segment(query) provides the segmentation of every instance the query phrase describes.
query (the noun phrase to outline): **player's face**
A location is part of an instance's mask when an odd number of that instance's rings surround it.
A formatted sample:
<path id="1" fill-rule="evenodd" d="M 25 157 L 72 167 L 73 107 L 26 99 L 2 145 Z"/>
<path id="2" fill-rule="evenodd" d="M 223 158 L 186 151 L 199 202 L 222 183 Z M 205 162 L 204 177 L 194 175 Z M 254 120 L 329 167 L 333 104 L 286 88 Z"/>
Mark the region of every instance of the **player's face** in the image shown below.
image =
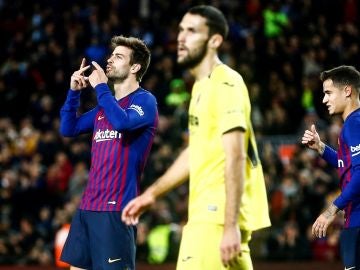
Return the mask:
<path id="1" fill-rule="evenodd" d="M 323 102 L 327 107 L 330 115 L 341 114 L 344 112 L 346 104 L 347 95 L 345 89 L 345 87 L 338 87 L 334 86 L 333 81 L 330 79 L 323 81 L 323 89 L 324 95 Z"/>
<path id="2" fill-rule="evenodd" d="M 179 25 L 179 31 L 177 41 L 178 41 L 177 54 L 177 63 L 187 68 L 192 68 L 198 65 L 203 59 L 207 53 L 207 48 L 209 37 L 209 30 L 206 24 L 206 19 L 201 16 L 187 13 L 183 18 Z"/>
<path id="3" fill-rule="evenodd" d="M 130 67 L 131 69 L 130 61 L 132 50 L 126 47 L 122 46 L 117 46 L 114 50 L 112 54 L 107 61 L 108 63 L 106 67 L 106 74 L 109 79 L 114 80 L 125 81 L 123 80 L 127 79 L 130 73 Z"/>

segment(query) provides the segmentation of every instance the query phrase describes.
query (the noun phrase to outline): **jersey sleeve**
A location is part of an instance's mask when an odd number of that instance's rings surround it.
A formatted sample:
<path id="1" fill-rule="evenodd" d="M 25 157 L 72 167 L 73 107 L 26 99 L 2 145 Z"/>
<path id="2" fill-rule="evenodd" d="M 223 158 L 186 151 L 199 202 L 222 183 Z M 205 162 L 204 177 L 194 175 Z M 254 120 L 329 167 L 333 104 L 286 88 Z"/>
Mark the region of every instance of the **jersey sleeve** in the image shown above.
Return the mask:
<path id="1" fill-rule="evenodd" d="M 324 153 L 322 154 L 322 158 L 331 165 L 331 166 L 336 168 L 337 166 L 337 153 L 334 149 L 327 145 L 325 145 Z"/>
<path id="2" fill-rule="evenodd" d="M 128 108 L 126 109 L 121 108 L 114 98 L 107 84 L 100 84 L 95 87 L 97 95 L 98 103 L 104 110 L 105 114 L 109 121 L 115 129 L 119 131 L 130 130 L 134 130 L 145 126 L 152 125 L 155 121 L 157 117 L 157 105 L 156 100 L 154 96 L 147 92 L 140 93 L 140 94 L 135 96 Z"/>
<path id="3" fill-rule="evenodd" d="M 341 193 L 334 202 L 334 203 L 339 209 L 343 209 L 350 203 L 356 199 L 360 198 L 360 136 L 358 136 L 358 131 L 360 128 L 360 123 L 353 121 L 343 126 L 344 132 L 344 137 L 350 149 L 351 169 L 351 178 L 347 185 L 343 189 Z"/>
<path id="4" fill-rule="evenodd" d="M 350 181 L 342 191 L 340 195 L 335 199 L 334 203 L 339 209 L 343 209 L 351 202 L 355 199 L 359 198 L 360 194 L 360 166 L 356 166 L 353 170 L 352 176 Z"/>
<path id="5" fill-rule="evenodd" d="M 236 128 L 241 128 L 245 130 L 247 129 L 246 114 L 246 99 L 248 99 L 247 91 L 246 86 L 244 82 L 241 78 L 232 78 L 231 75 L 223 78 L 219 78 L 216 85 L 217 89 L 216 90 L 217 93 L 216 98 L 217 108 L 219 117 L 218 122 L 222 133 L 225 133 L 230 130 Z"/>
<path id="6" fill-rule="evenodd" d="M 96 114 L 99 108 L 97 107 L 79 116 L 77 114 L 77 110 L 80 105 L 80 96 L 81 92 L 77 91 L 69 90 L 65 102 L 60 111 L 60 133 L 64 136 L 69 137 L 73 137 L 83 133 L 91 132 L 93 130 L 94 120 Z"/>

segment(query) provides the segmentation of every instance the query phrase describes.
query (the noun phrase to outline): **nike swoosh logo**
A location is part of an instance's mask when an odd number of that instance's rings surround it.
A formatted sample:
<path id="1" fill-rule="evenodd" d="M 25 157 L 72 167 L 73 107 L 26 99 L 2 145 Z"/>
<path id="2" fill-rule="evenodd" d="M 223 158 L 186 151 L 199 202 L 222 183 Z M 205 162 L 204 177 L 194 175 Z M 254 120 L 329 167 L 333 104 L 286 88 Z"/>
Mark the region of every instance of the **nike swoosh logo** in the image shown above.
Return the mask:
<path id="1" fill-rule="evenodd" d="M 344 270 L 350 270 L 355 268 L 355 266 L 351 266 L 353 267 L 349 267 L 348 269 L 346 266 Z"/>
<path id="2" fill-rule="evenodd" d="M 98 116 L 98 120 L 101 120 L 105 118 L 105 116 Z"/>
<path id="3" fill-rule="evenodd" d="M 108 263 L 110 263 L 108 264 L 113 263 L 117 261 L 121 261 L 121 258 L 118 258 L 114 259 L 108 258 Z"/>
<path id="4" fill-rule="evenodd" d="M 223 84 L 228 85 L 226 86 L 232 87 L 235 85 L 228 82 L 223 82 Z"/>
<path id="5" fill-rule="evenodd" d="M 188 261 L 188 260 L 194 258 L 190 256 L 186 256 L 188 257 L 182 259 L 183 262 Z"/>

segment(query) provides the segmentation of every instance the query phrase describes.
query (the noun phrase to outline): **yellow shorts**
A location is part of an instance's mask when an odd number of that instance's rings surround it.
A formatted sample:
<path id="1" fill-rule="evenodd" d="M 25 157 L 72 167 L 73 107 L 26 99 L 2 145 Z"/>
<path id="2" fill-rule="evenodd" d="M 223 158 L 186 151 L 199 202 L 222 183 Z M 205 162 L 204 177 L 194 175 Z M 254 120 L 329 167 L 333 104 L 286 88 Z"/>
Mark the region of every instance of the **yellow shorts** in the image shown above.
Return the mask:
<path id="1" fill-rule="evenodd" d="M 241 245 L 242 255 L 239 259 L 239 265 L 236 267 L 229 267 L 225 268 L 222 264 L 220 254 L 220 244 L 223 233 L 223 225 L 204 223 L 190 223 L 185 225 L 183 230 L 176 270 L 230 270 L 252 270 L 253 268 L 250 255 L 249 242 L 251 238 L 251 232 L 247 231 L 241 231 Z"/>

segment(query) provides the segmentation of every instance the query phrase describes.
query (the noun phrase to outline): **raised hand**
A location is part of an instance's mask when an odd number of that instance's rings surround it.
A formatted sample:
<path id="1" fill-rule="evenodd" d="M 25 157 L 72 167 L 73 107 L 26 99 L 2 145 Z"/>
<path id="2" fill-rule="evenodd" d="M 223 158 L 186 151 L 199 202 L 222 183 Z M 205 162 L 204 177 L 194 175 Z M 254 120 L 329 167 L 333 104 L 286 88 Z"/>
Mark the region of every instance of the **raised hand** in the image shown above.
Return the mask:
<path id="1" fill-rule="evenodd" d="M 310 148 L 316 150 L 320 153 L 323 151 L 324 143 L 321 142 L 319 134 L 317 133 L 315 125 L 313 124 L 310 129 L 311 130 L 305 130 L 304 134 L 302 138 L 302 144 L 306 145 Z"/>
<path id="2" fill-rule="evenodd" d="M 93 88 L 97 85 L 101 83 L 107 83 L 108 81 L 108 79 L 104 71 L 99 64 L 94 61 L 92 61 L 92 64 L 94 68 L 94 70 L 93 70 L 88 78 L 89 80 L 89 82 Z"/>
<path id="3" fill-rule="evenodd" d="M 84 75 L 84 72 L 90 68 L 90 65 L 86 66 L 85 65 L 86 61 L 85 58 L 83 58 L 79 69 L 72 74 L 70 82 L 70 89 L 78 91 L 88 86 L 88 83 Z"/>

